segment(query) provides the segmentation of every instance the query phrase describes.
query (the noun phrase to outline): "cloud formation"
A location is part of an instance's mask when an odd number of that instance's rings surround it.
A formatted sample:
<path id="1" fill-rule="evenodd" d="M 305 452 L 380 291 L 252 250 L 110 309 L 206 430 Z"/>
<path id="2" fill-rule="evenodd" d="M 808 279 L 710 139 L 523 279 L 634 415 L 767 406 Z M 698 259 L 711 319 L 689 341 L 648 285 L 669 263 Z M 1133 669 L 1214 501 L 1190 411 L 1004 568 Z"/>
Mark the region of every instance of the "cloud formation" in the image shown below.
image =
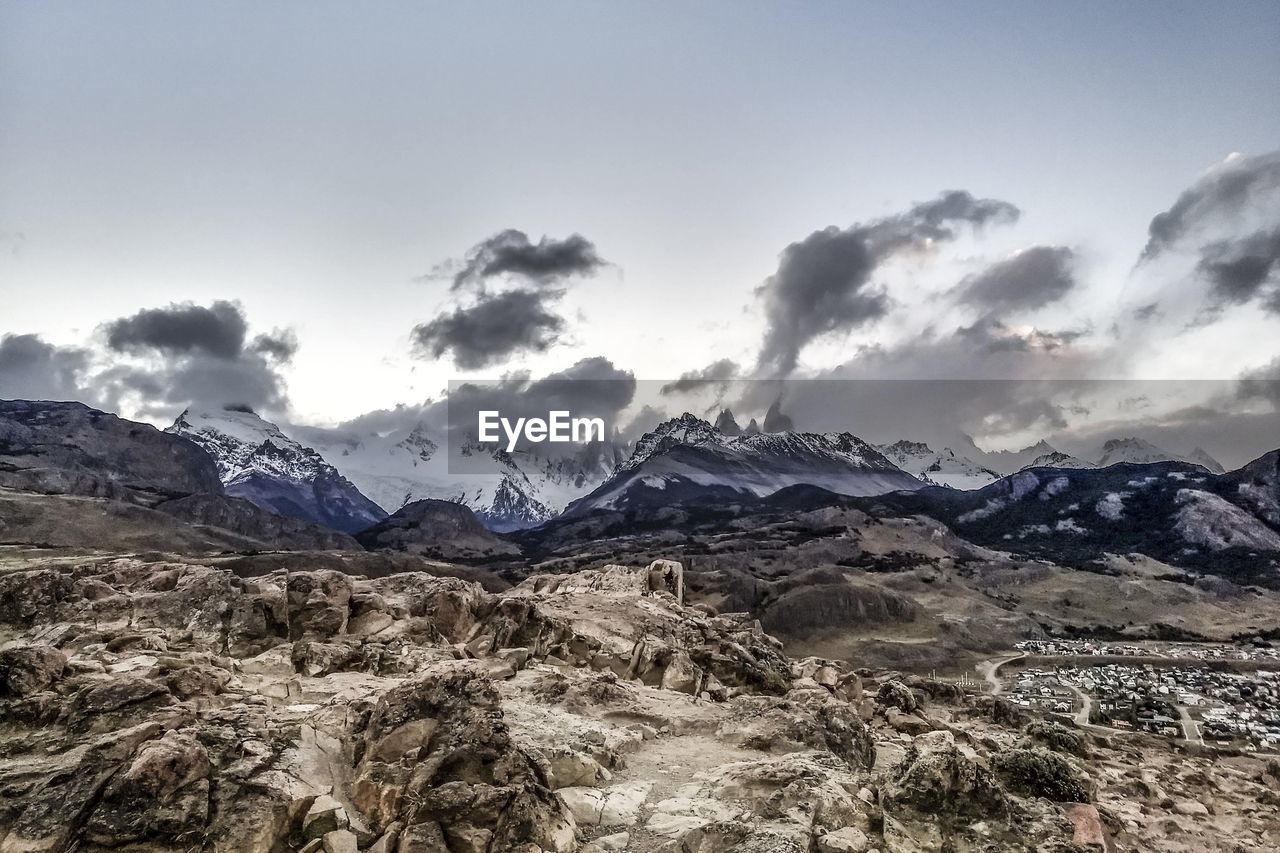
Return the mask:
<path id="1" fill-rule="evenodd" d="M 1005 201 L 976 198 L 965 191 L 951 191 L 897 215 L 840 229 L 834 226 L 815 232 L 782 250 L 778 270 L 756 291 L 764 304 L 767 326 L 756 368 L 763 374 L 788 375 L 795 369 L 801 349 L 811 341 L 827 333 L 851 330 L 878 320 L 889 312 L 890 300 L 884 289 L 872 285 L 871 276 L 883 263 L 904 252 L 955 239 L 960 226 L 979 228 L 988 224 L 1016 221 L 1020 210 Z"/>
<path id="2" fill-rule="evenodd" d="M 535 244 L 521 231 L 508 229 L 475 245 L 461 260 L 445 264 L 439 269 L 452 272 L 451 291 L 473 290 L 474 298 L 414 327 L 410 334 L 415 356 L 438 359 L 448 354 L 458 368 L 472 370 L 503 362 L 517 353 L 543 352 L 558 342 L 568 323 L 555 309 L 570 279 L 591 274 L 607 265 L 591 242 L 578 233 L 560 240 L 544 236 Z M 507 289 L 493 292 L 489 285 L 493 279 L 515 284 Z"/>
<path id="3" fill-rule="evenodd" d="M 606 265 L 592 242 L 576 232 L 563 240 L 544 236 L 534 244 L 523 231 L 507 229 L 481 242 L 466 253 L 453 276 L 452 289 L 458 290 L 468 286 L 483 288 L 489 279 L 501 276 L 512 276 L 541 284 L 555 284 L 572 277 L 592 275 Z"/>
<path id="4" fill-rule="evenodd" d="M 1240 378 L 1237 385 L 1237 397 L 1242 400 L 1262 399 L 1270 401 L 1276 410 L 1280 412 L 1280 355 L 1267 364 L 1254 370 L 1246 371 Z"/>
<path id="5" fill-rule="evenodd" d="M 261 411 L 284 412 L 289 404 L 281 369 L 293 358 L 299 344 L 291 330 L 278 330 L 249 339 L 249 324 L 241 305 L 226 301 L 216 301 L 207 306 L 180 302 L 162 308 L 147 309 L 103 324 L 102 331 L 108 353 L 128 357 L 113 364 L 94 377 L 101 403 L 115 409 L 129 407 L 158 417 L 192 404 L 245 406 Z"/>
<path id="6" fill-rule="evenodd" d="M 548 308 L 548 295 L 534 290 L 514 290 L 495 294 L 487 294 L 470 306 L 456 308 L 414 328 L 411 333 L 415 354 L 438 359 L 448 353 L 459 368 L 473 370 L 502 362 L 517 352 L 544 352 L 557 342 L 566 325 L 563 317 Z"/>
<path id="7" fill-rule="evenodd" d="M 1075 253 L 1068 247 L 1039 245 L 1024 249 L 963 280 L 958 287 L 960 301 L 980 307 L 985 311 L 997 313 L 1033 310 L 1060 300 L 1074 288 L 1076 283 L 1074 275 Z"/>
<path id="8" fill-rule="evenodd" d="M 956 329 L 955 338 L 973 348 L 978 353 L 1020 352 L 1025 353 L 1050 353 L 1069 346 L 1081 338 L 1085 333 L 1076 330 L 1049 331 L 1036 328 L 1016 329 L 999 320 L 988 317 L 974 324 Z"/>
<path id="9" fill-rule="evenodd" d="M 142 310 L 133 315 L 112 321 L 105 326 L 107 347 L 120 352 L 157 351 L 170 355 L 198 352 L 226 359 L 235 359 L 243 353 L 248 324 L 240 307 L 228 301 L 217 301 L 206 307 L 190 303 L 174 304 L 164 308 Z"/>
<path id="10" fill-rule="evenodd" d="M 1272 230 L 1258 231 L 1240 239 L 1214 242 L 1202 249 L 1197 269 L 1210 283 L 1212 297 L 1218 306 L 1229 304 L 1246 304 L 1259 297 L 1265 309 L 1280 315 L 1280 226 Z"/>
<path id="11" fill-rule="evenodd" d="M 86 396 L 82 381 L 90 361 L 88 351 L 77 347 L 61 347 L 53 345 L 32 334 L 5 334 L 0 339 L 0 398 L 20 399 L 81 400 Z"/>
<path id="12" fill-rule="evenodd" d="M 683 373 L 676 381 L 664 384 L 659 391 L 663 395 L 684 393 L 710 386 L 722 386 L 740 376 L 741 369 L 737 362 L 727 358 L 717 360 L 702 368 Z"/>
<path id="13" fill-rule="evenodd" d="M 1266 198 L 1280 192 L 1280 150 L 1252 157 L 1233 155 L 1207 173 L 1181 194 L 1169 209 L 1156 215 L 1149 224 L 1149 238 L 1139 262 L 1154 258 L 1186 238 L 1206 228 L 1238 216 Z"/>

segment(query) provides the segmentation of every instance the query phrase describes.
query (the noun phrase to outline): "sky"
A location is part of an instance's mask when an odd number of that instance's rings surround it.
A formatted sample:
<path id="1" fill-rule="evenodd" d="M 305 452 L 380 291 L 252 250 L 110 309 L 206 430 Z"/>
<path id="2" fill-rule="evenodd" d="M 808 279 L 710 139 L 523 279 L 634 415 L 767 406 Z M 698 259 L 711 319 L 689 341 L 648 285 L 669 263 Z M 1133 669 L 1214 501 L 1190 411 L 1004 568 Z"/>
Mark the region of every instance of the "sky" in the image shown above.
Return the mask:
<path id="1" fill-rule="evenodd" d="M 1264 2 L 603 3 L 47 2 L 0 6 L 0 396 L 69 396 L 160 423 L 192 401 L 245 403 L 297 424 L 332 425 L 439 396 L 450 380 L 555 375 L 587 362 L 653 381 L 687 376 L 1227 380 L 1280 376 L 1280 5 Z"/>

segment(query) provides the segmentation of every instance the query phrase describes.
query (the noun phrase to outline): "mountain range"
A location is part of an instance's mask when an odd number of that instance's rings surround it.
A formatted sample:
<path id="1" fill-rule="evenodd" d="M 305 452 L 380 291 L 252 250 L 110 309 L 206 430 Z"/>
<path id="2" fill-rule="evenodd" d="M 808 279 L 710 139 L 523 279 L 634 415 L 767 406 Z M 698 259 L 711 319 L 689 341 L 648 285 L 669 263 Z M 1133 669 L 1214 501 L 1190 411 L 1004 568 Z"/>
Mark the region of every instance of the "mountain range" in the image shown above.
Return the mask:
<path id="1" fill-rule="evenodd" d="M 813 485 L 846 495 L 873 495 L 901 489 L 921 488 L 923 482 L 898 468 L 878 449 L 849 433 L 827 434 L 793 432 L 726 435 L 706 421 L 687 413 L 661 424 L 638 440 L 631 456 L 593 492 L 569 505 L 564 515 L 577 516 L 598 509 L 622 509 L 643 505 L 663 505 L 691 501 L 730 500 L 745 496 L 763 497 L 792 485 Z"/>
<path id="2" fill-rule="evenodd" d="M 422 498 L 406 502 L 390 516 L 322 454 L 248 411 L 187 412 L 165 432 L 74 403 L 0 402 L 0 541 L 110 547 L 112 542 L 163 550 L 257 550 L 279 547 L 370 549 L 475 561 L 502 560 L 551 540 L 582 543 L 649 530 L 678 538 L 681 525 L 695 518 L 718 518 L 732 530 L 752 526 L 757 515 L 804 514 L 831 508 L 856 508 L 872 518 L 932 518 L 974 545 L 1078 568 L 1091 568 L 1112 555 L 1141 554 L 1175 565 L 1262 583 L 1280 578 L 1280 451 L 1265 455 L 1236 471 L 1216 474 L 1205 464 L 1172 458 L 1145 442 L 1130 439 L 1108 442 L 1102 462 L 1128 455 L 1140 459 L 1096 467 L 1050 450 L 1035 457 L 1045 462 L 1002 477 L 950 451 L 939 454 L 919 443 L 899 442 L 882 450 L 850 434 L 793 432 L 726 435 L 709 422 L 687 413 L 651 429 L 609 473 L 602 457 L 567 457 L 564 467 L 533 468 L 543 495 L 556 486 L 582 495 L 528 534 L 503 538 L 489 519 L 460 500 Z M 938 484 L 959 476 L 992 480 L 978 489 Z M 435 460 L 428 437 L 420 434 L 415 445 L 396 442 L 404 454 L 412 445 Z M 500 482 L 487 508 L 499 507 L 503 492 Z M 593 459 L 592 477 L 583 475 L 582 459 Z M 514 459 L 494 461 L 518 471 Z"/>
<path id="3" fill-rule="evenodd" d="M 539 526 L 566 512 L 578 516 L 596 509 L 765 496 L 791 485 L 808 485 L 852 497 L 935 486 L 970 492 L 990 485 L 1009 473 L 1039 467 L 1086 470 L 1118 463 L 1185 462 L 1219 474 L 1224 469 L 1200 448 L 1186 456 L 1172 454 L 1136 437 L 1107 441 L 1097 464 L 1060 452 L 1044 441 L 1020 451 L 987 453 L 971 445 L 967 455 L 906 440 L 876 447 L 848 433 L 774 432 L 740 428 L 730 410 L 723 410 L 713 423 L 688 413 L 655 426 L 629 448 L 611 441 L 576 447 L 557 456 L 472 445 L 459 449 L 468 459 L 467 474 L 451 473 L 441 434 L 424 423 L 386 433 L 301 428 L 292 435 L 248 410 L 187 411 L 166 431 L 192 439 L 213 457 L 226 493 L 280 513 L 355 534 L 419 499 L 445 500 L 468 506 L 489 529 L 501 532 Z M 764 420 L 772 427 L 790 426 L 790 420 L 774 407 Z"/>

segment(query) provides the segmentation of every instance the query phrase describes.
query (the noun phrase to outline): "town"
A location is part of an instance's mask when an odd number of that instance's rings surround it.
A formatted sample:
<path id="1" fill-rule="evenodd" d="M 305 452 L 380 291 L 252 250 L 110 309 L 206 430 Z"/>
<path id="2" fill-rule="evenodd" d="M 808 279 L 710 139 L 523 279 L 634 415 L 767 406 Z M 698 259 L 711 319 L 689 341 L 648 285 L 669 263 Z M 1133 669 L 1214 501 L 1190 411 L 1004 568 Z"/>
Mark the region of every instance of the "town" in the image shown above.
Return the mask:
<path id="1" fill-rule="evenodd" d="M 1280 750 L 1280 659 L 1273 648 L 1264 645 L 1236 646 L 1228 644 L 1121 644 L 1058 640 L 1036 640 L 1016 644 L 1023 656 L 1005 661 L 1008 699 L 1017 705 L 1046 714 L 1072 718 L 1078 725 L 1152 733 L 1200 744 L 1268 752 Z M 1090 662 L 1070 662 L 1073 657 L 1095 658 Z M 1131 659 L 1116 663 L 1112 658 Z"/>

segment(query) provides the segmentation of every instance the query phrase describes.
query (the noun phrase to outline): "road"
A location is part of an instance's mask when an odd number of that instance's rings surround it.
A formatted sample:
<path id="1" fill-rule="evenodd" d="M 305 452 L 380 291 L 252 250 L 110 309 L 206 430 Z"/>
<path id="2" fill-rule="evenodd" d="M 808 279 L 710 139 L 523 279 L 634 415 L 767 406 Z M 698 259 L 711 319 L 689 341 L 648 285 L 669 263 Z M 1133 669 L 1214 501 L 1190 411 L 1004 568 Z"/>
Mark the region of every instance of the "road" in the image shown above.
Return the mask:
<path id="1" fill-rule="evenodd" d="M 997 659 L 985 661 L 977 667 L 985 680 L 991 687 L 991 694 L 998 697 L 1003 691 L 1003 685 L 998 673 L 1000 668 L 1011 662 L 1025 657 L 1024 652 Z"/>
<path id="2" fill-rule="evenodd" d="M 1187 741 L 1197 743 L 1203 746 L 1204 741 L 1198 726 L 1191 717 L 1186 706 L 1178 705 L 1177 707 L 1181 720 L 1184 737 Z"/>
<path id="3" fill-rule="evenodd" d="M 1083 728 L 1107 728 L 1100 726 L 1093 726 L 1090 722 L 1090 718 L 1093 706 L 1093 698 L 1073 685 L 1067 684 L 1065 686 L 1074 693 L 1081 704 L 1081 710 L 1076 713 L 1074 719 L 1075 724 Z"/>

